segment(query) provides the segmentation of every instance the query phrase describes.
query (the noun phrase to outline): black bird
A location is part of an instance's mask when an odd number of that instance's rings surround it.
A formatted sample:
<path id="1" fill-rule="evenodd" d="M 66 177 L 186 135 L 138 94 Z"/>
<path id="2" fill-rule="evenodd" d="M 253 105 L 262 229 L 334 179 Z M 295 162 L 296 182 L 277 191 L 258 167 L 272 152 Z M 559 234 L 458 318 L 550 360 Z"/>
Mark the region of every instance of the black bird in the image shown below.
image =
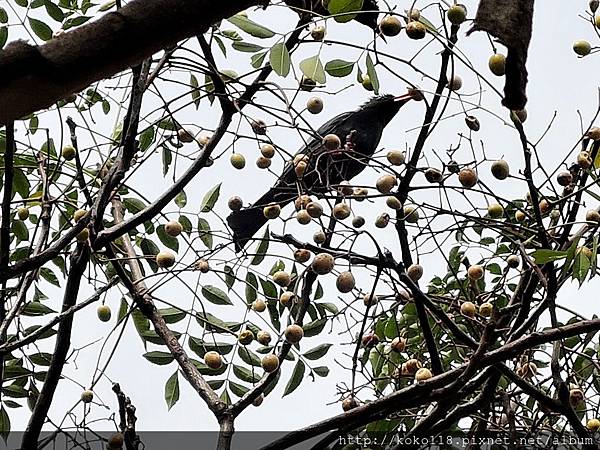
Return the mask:
<path id="1" fill-rule="evenodd" d="M 240 251 L 244 246 L 267 221 L 263 213 L 263 207 L 272 203 L 276 203 L 283 207 L 305 192 L 313 194 L 325 193 L 333 187 L 345 180 L 350 180 L 364 170 L 379 143 L 384 129 L 405 103 L 419 95 L 419 91 L 411 91 L 403 96 L 381 95 L 373 98 L 354 111 L 343 113 L 329 120 L 316 131 L 316 134 L 296 155 L 305 155 L 306 169 L 301 178 L 297 177 L 293 163 L 286 165 L 283 173 L 275 185 L 250 207 L 242 210 L 232 212 L 227 219 L 228 223 L 232 230 L 236 251 Z M 323 137 L 332 133 L 340 139 L 341 145 L 337 150 L 327 150 L 323 145 Z"/>
<path id="2" fill-rule="evenodd" d="M 329 11 L 322 0 L 286 0 L 286 3 L 297 11 L 299 15 L 317 15 L 326 17 L 330 15 Z M 355 20 L 364 25 L 376 31 L 378 27 L 378 20 L 379 8 L 376 0 L 365 0 L 360 13 L 356 16 Z"/>

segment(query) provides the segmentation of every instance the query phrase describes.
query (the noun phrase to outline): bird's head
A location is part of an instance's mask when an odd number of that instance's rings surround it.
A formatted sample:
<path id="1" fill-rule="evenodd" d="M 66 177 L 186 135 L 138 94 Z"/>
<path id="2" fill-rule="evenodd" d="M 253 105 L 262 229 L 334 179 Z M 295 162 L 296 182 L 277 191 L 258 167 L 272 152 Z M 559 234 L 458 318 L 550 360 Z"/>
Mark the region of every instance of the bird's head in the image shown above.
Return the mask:
<path id="1" fill-rule="evenodd" d="M 412 99 L 416 99 L 414 89 L 405 94 L 398 96 L 391 95 L 389 94 L 377 96 L 372 98 L 360 107 L 360 110 L 368 114 L 375 114 L 379 120 L 383 121 L 385 124 L 389 123 L 398 112 L 402 106 Z"/>

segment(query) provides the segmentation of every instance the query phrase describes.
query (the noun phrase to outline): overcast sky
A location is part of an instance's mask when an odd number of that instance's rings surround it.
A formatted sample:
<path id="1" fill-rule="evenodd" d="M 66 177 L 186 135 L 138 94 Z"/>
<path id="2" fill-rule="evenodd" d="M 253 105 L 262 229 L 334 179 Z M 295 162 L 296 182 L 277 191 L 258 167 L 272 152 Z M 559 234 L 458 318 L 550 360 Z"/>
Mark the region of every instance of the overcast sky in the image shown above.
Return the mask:
<path id="1" fill-rule="evenodd" d="M 597 75 L 600 71 L 600 58 L 593 55 L 580 59 L 571 50 L 575 39 L 589 39 L 594 45 L 599 41 L 591 26 L 580 17 L 587 6 L 587 0 L 577 0 L 557 7 L 548 7 L 545 2 L 537 2 L 529 61 L 528 119 L 525 128 L 531 141 L 537 141 L 556 113 L 554 124 L 538 148 L 541 160 L 552 170 L 580 137 L 580 113 L 586 127 L 598 106 Z M 145 351 L 133 328 L 128 326 L 104 376 L 94 390 L 97 396 L 116 410 L 116 401 L 110 389 L 112 381 L 118 381 L 137 407 L 139 428 L 143 430 L 216 430 L 216 422 L 203 403 L 180 376 L 181 400 L 168 412 L 163 396 L 164 383 L 175 370 L 175 364 L 161 367 L 150 364 L 141 355 Z M 236 430 L 291 430 L 341 412 L 336 395 L 336 383 L 349 381 L 350 371 L 341 370 L 334 360 L 349 362 L 340 352 L 350 352 L 352 348 L 335 346 L 326 361 L 331 370 L 330 376 L 312 382 L 308 378 L 295 393 L 280 399 L 293 364 L 285 364 L 279 385 L 259 409 L 251 407 L 236 420 Z M 67 366 L 52 409 L 52 417 L 59 420 L 79 396 L 82 388 L 71 379 L 87 385 L 93 377 L 99 349 L 114 323 L 102 324 L 95 317 L 95 310 L 88 308 L 76 316 L 72 345 L 76 349 L 92 344 Z M 195 212 L 204 192 L 219 182 L 223 182 L 218 210 L 225 212 L 225 200 L 232 195 L 241 195 L 246 203 L 256 199 L 275 179 L 253 165 L 257 154 L 255 146 L 247 149 L 235 148 L 246 155 L 248 166 L 243 173 L 233 173 L 225 157 L 199 176 L 186 190 L 190 203 L 188 209 Z M 477 112 L 482 128 L 473 141 L 479 156 L 483 140 L 487 157 L 493 159 L 505 157 L 510 163 L 514 174 L 522 167 L 522 154 L 516 133 L 491 114 Z M 317 93 L 324 99 L 325 109 L 321 115 L 306 117 L 315 127 L 336 114 L 354 108 L 369 97 L 369 93 L 355 85 L 337 93 L 354 79 L 330 79 L 326 92 Z M 424 111 L 423 104 L 413 103 L 403 109 L 388 127 L 380 144 L 381 148 L 409 149 L 413 146 Z M 458 141 L 458 133 L 466 133 L 463 118 L 443 121 L 425 147 L 429 162 L 440 167 L 433 151 L 441 155 Z M 487 76 L 487 61 L 491 53 L 487 37 L 482 32 L 465 37 L 466 27 L 462 27 L 457 47 L 479 71 Z M 597 312 L 593 283 L 578 290 L 576 286 L 568 286 L 561 292 L 560 301 L 587 316 Z M 147 198 L 155 198 L 170 182 L 160 182 L 160 154 L 147 168 L 133 177 L 134 183 Z M 294 24 L 296 17 L 284 8 L 277 7 L 249 14 L 251 18 L 283 33 Z M 371 37 L 370 31 L 354 23 L 341 25 L 331 23 L 328 29 L 329 39 L 364 45 Z M 218 108 L 208 109 L 205 102 L 199 111 L 189 107 L 177 115 L 178 120 L 196 128 L 214 128 L 218 118 Z M 378 44 L 383 51 L 408 59 L 418 47 L 403 35 Z M 473 73 L 457 60 L 456 72 L 465 80 L 461 92 L 465 100 L 477 103 L 480 89 Z M 188 292 L 174 283 L 156 292 L 158 296 L 184 308 L 193 304 Z M 301 140 L 296 132 L 280 126 L 269 136 L 292 153 L 300 146 Z M 427 49 L 416 61 L 421 69 L 432 74 L 437 73 L 439 62 L 438 45 Z M 220 57 L 223 68 L 230 68 L 242 73 L 248 66 L 249 55 L 230 50 L 227 62 Z M 506 198 L 523 197 L 526 188 L 524 183 L 507 182 L 493 186 Z M 483 106 L 508 121 L 508 114 L 500 107 L 498 97 L 483 86 Z M 382 90 L 391 93 L 403 93 L 406 84 L 380 69 Z M 335 58 L 354 59 L 361 53 L 335 46 L 323 48 L 322 59 L 326 61 Z M 424 255 L 421 260 L 426 269 L 424 279 L 429 279 L 446 266 L 437 255 Z M 391 227 L 374 232 L 379 241 L 398 256 L 396 232 Z M 14 429 L 23 428 L 30 412 L 22 408 L 10 411 Z M 431 83 L 422 80 L 413 72 L 398 65 L 394 67 L 415 84 L 431 90 Z M 341 340 L 333 333 L 306 340 L 303 351 L 321 343 Z M 95 129 L 109 135 L 115 123 L 96 114 Z M 316 51 L 315 44 L 307 44 L 294 58 L 295 63 Z M 121 297 L 115 289 L 107 299 L 116 315 Z M 364 215 L 381 213 L 381 206 L 360 205 Z M 54 306 L 60 305 L 60 289 L 49 289 Z M 452 100 L 447 116 L 462 111 L 459 103 Z M 470 19 L 474 16 L 477 1 L 466 0 Z M 107 417 L 108 411 L 97 406 L 91 417 Z M 411 2 L 389 1 L 390 5 L 405 9 Z M 289 87 L 293 82 L 274 76 L 273 81 Z M 374 184 L 374 174 L 360 177 L 365 184 Z M 496 88 L 502 90 L 502 80 L 488 75 Z M 297 105 L 301 105 L 312 94 L 300 93 Z M 372 254 L 374 250 L 365 243 L 361 250 Z M 176 170 L 180 174 L 186 164 L 183 159 Z M 208 219 L 216 226 L 223 226 L 212 216 Z M 150 100 L 144 104 L 147 112 L 155 100 Z M 428 17 L 434 23 L 439 25 L 439 16 Z M 331 292 L 329 301 L 336 301 L 337 293 Z M 74 411 L 80 419 L 82 405 Z M 52 130 L 55 139 L 60 140 L 59 132 Z M 107 341 L 114 343 L 115 332 Z M 436 198 L 423 199 L 435 204 Z M 463 160 L 468 161 L 468 154 L 462 153 Z M 172 203 L 166 210 L 176 211 Z M 256 110 L 247 113 L 260 117 Z"/>

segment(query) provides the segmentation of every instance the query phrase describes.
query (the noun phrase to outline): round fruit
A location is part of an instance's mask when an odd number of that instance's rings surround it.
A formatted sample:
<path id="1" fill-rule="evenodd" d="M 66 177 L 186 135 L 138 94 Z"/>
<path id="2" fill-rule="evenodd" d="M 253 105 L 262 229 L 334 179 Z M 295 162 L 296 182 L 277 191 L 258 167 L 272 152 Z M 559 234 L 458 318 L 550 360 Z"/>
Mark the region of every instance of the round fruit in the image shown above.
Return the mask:
<path id="1" fill-rule="evenodd" d="M 320 253 L 315 256 L 311 265 L 312 270 L 319 275 L 324 275 L 329 273 L 333 270 L 335 263 L 334 257 L 327 253 Z"/>
<path id="2" fill-rule="evenodd" d="M 363 295 L 363 302 L 365 306 L 372 306 L 376 305 L 379 301 L 379 299 L 377 295 L 369 293 Z"/>
<path id="3" fill-rule="evenodd" d="M 361 83 L 364 89 L 368 91 L 373 91 L 374 89 L 373 85 L 370 78 L 367 74 L 366 74 L 362 76 L 362 80 Z"/>
<path id="4" fill-rule="evenodd" d="M 403 363 L 401 369 L 403 374 L 413 375 L 422 367 L 421 363 L 416 359 L 412 358 Z"/>
<path id="5" fill-rule="evenodd" d="M 476 307 L 472 302 L 468 301 L 465 302 L 461 304 L 460 310 L 461 314 L 462 314 L 468 317 L 472 317 L 475 315 L 476 311 Z"/>
<path id="6" fill-rule="evenodd" d="M 595 432 L 599 430 L 600 428 L 600 420 L 596 418 L 594 418 L 589 420 L 588 419 L 586 426 L 590 431 Z"/>
<path id="7" fill-rule="evenodd" d="M 344 412 L 347 412 L 359 406 L 358 403 L 355 398 L 351 397 L 347 398 L 342 401 L 342 408 Z"/>
<path id="8" fill-rule="evenodd" d="M 411 264 L 407 270 L 407 275 L 413 282 L 417 282 L 418 281 L 422 278 L 423 274 L 423 268 L 421 265 L 417 264 Z"/>
<path id="9" fill-rule="evenodd" d="M 302 178 L 308 166 L 306 162 L 302 161 L 301 161 L 296 164 L 295 163 L 294 170 L 296 175 L 299 179 Z"/>
<path id="10" fill-rule="evenodd" d="M 312 91 L 315 87 L 317 82 L 312 79 L 302 76 L 302 78 L 300 82 L 300 89 L 304 91 Z"/>
<path id="11" fill-rule="evenodd" d="M 403 337 L 397 337 L 392 340 L 391 345 L 391 349 L 396 352 L 400 353 L 404 351 L 406 347 L 407 341 L 407 339 Z"/>
<path id="12" fill-rule="evenodd" d="M 167 268 L 173 266 L 175 263 L 175 256 L 172 252 L 165 250 L 159 252 L 156 256 L 156 264 L 161 268 Z"/>
<path id="13" fill-rule="evenodd" d="M 246 163 L 245 157 L 241 154 L 239 153 L 235 153 L 231 155 L 230 160 L 231 163 L 233 167 L 239 170 L 243 169 L 245 167 Z"/>
<path id="14" fill-rule="evenodd" d="M 577 164 L 583 169 L 587 169 L 592 166 L 592 161 L 590 155 L 587 151 L 583 151 L 578 154 L 577 160 Z"/>
<path id="15" fill-rule="evenodd" d="M 373 347 L 379 343 L 379 339 L 377 335 L 373 333 L 368 333 L 362 336 L 362 345 L 367 348 Z"/>
<path id="16" fill-rule="evenodd" d="M 268 346 L 271 341 L 271 336 L 269 332 L 264 330 L 260 330 L 257 334 L 256 338 L 259 343 L 264 346 Z"/>
<path id="17" fill-rule="evenodd" d="M 485 302 L 479 306 L 479 314 L 483 316 L 484 317 L 490 317 L 493 311 L 493 307 L 492 303 L 488 302 Z"/>
<path id="18" fill-rule="evenodd" d="M 259 120 L 254 120 L 251 122 L 251 126 L 254 133 L 258 135 L 265 135 L 267 132 L 267 127 L 266 123 L 262 120 L 258 119 Z"/>
<path id="19" fill-rule="evenodd" d="M 177 221 L 173 220 L 165 224 L 164 229 L 165 231 L 169 236 L 176 237 L 182 232 L 183 228 L 181 224 Z"/>
<path id="20" fill-rule="evenodd" d="M 306 225 L 310 223 L 312 219 L 311 217 L 306 210 L 301 210 L 296 213 L 296 218 L 299 224 Z"/>
<path id="21" fill-rule="evenodd" d="M 91 403 L 93 399 L 94 395 L 92 391 L 90 390 L 84 390 L 81 394 L 81 401 L 84 403 Z"/>
<path id="22" fill-rule="evenodd" d="M 273 145 L 269 144 L 262 144 L 260 150 L 262 155 L 266 158 L 272 158 L 275 154 L 275 149 Z"/>
<path id="23" fill-rule="evenodd" d="M 319 202 L 314 201 L 306 205 L 306 212 L 313 218 L 319 218 L 323 213 L 323 208 Z"/>
<path id="24" fill-rule="evenodd" d="M 355 279 L 353 275 L 350 271 L 346 271 L 339 274 L 336 280 L 336 286 L 338 290 L 342 293 L 347 293 L 353 290 L 355 286 Z"/>
<path id="25" fill-rule="evenodd" d="M 452 91 L 456 91 L 460 90 L 463 84 L 462 78 L 457 75 L 455 75 L 449 79 L 447 85 L 448 89 Z"/>
<path id="26" fill-rule="evenodd" d="M 459 25 L 463 23 L 466 19 L 467 11 L 464 5 L 459 4 L 455 4 L 450 7 L 447 12 L 447 16 L 449 21 L 455 25 Z"/>
<path id="27" fill-rule="evenodd" d="M 384 228 L 389 224 L 390 218 L 389 214 L 385 213 L 383 213 L 376 218 L 375 222 L 375 226 L 378 228 Z"/>
<path id="28" fill-rule="evenodd" d="M 319 245 L 323 244 L 326 240 L 326 234 L 321 230 L 317 230 L 313 235 L 313 241 L 318 245 Z"/>
<path id="29" fill-rule="evenodd" d="M 417 223 L 420 217 L 419 215 L 419 211 L 413 206 L 408 205 L 404 207 L 403 211 L 404 217 L 405 222 L 410 223 Z"/>
<path id="30" fill-rule="evenodd" d="M 493 74 L 497 76 L 501 76 L 505 75 L 506 61 L 506 57 L 502 54 L 496 53 L 489 58 L 488 65 L 490 70 Z"/>
<path id="31" fill-rule="evenodd" d="M 29 215 L 29 209 L 26 207 L 19 207 L 17 211 L 17 216 L 19 219 L 20 220 L 24 221 L 28 219 Z"/>
<path id="32" fill-rule="evenodd" d="M 183 128 L 179 128 L 177 132 L 179 140 L 184 143 L 189 143 L 194 141 L 194 136 L 192 132 Z"/>
<path id="33" fill-rule="evenodd" d="M 522 222 L 526 219 L 526 215 L 523 211 L 519 210 L 515 212 L 515 218 L 518 222 Z"/>
<path id="34" fill-rule="evenodd" d="M 232 196 L 228 201 L 228 206 L 230 210 L 234 211 L 238 211 L 242 208 L 243 204 L 243 203 L 242 199 L 238 196 Z"/>
<path id="35" fill-rule="evenodd" d="M 525 123 L 526 119 L 527 121 L 528 114 L 526 109 L 522 109 L 520 110 L 515 110 L 511 112 L 511 116 L 514 115 L 521 123 Z M 515 119 L 511 117 L 513 120 Z"/>
<path id="36" fill-rule="evenodd" d="M 280 216 L 281 209 L 280 205 L 273 203 L 271 203 L 263 208 L 263 214 L 265 218 L 270 219 L 274 219 Z"/>
<path id="37" fill-rule="evenodd" d="M 284 271 L 278 271 L 273 274 L 273 281 L 278 285 L 282 287 L 287 287 L 291 282 L 291 278 L 290 274 Z"/>
<path id="38" fill-rule="evenodd" d="M 381 32 L 384 36 L 392 37 L 398 35 L 402 28 L 401 22 L 397 17 L 393 16 L 385 16 L 379 24 L 379 28 Z"/>
<path id="39" fill-rule="evenodd" d="M 517 373 L 517 374 L 523 378 L 530 378 L 536 375 L 538 371 L 537 365 L 533 362 L 528 362 L 518 368 Z"/>
<path id="40" fill-rule="evenodd" d="M 421 15 L 420 10 L 416 8 L 413 8 L 407 12 L 407 17 L 410 19 L 408 20 L 417 21 L 419 20 Z"/>
<path id="41" fill-rule="evenodd" d="M 264 395 L 262 394 L 261 394 L 253 400 L 252 404 L 254 407 L 258 407 L 263 403 L 264 399 Z"/>
<path id="42" fill-rule="evenodd" d="M 460 182 L 463 187 L 467 188 L 471 188 L 475 186 L 478 182 L 478 178 L 476 173 L 473 169 L 469 168 L 463 168 L 459 173 L 458 177 Z"/>
<path id="43" fill-rule="evenodd" d="M 353 194 L 353 189 L 350 184 L 348 180 L 342 180 L 337 187 L 338 192 L 345 196 L 349 196 Z"/>
<path id="44" fill-rule="evenodd" d="M 296 210 L 305 209 L 310 202 L 312 201 L 309 195 L 301 195 L 301 196 L 297 197 L 294 203 L 295 207 Z"/>
<path id="45" fill-rule="evenodd" d="M 261 169 L 266 169 L 270 167 L 271 163 L 271 159 L 267 158 L 263 156 L 259 156 L 256 161 L 256 166 Z"/>
<path id="46" fill-rule="evenodd" d="M 392 150 L 387 153 L 386 157 L 388 161 L 391 164 L 395 166 L 399 166 L 405 163 L 405 154 L 402 152 L 398 150 Z"/>
<path id="47" fill-rule="evenodd" d="M 552 207 L 549 201 L 545 199 L 542 199 L 539 204 L 539 206 L 541 214 L 545 215 L 545 214 L 549 213 L 552 208 Z"/>
<path id="48" fill-rule="evenodd" d="M 83 209 L 79 209 L 75 211 L 73 215 L 73 219 L 75 222 L 79 222 L 87 213 L 87 211 Z"/>
<path id="49" fill-rule="evenodd" d="M 484 274 L 484 270 L 482 266 L 478 265 L 471 265 L 468 269 L 468 277 L 472 280 L 478 280 L 482 278 Z"/>
<path id="50" fill-rule="evenodd" d="M 390 196 L 386 198 L 386 205 L 390 208 L 397 211 L 398 210 L 402 209 L 402 204 L 398 198 L 394 196 Z"/>
<path id="51" fill-rule="evenodd" d="M 195 268 L 201 272 L 201 273 L 205 273 L 209 272 L 210 268 L 209 262 L 205 259 L 202 258 L 195 263 Z"/>
<path id="52" fill-rule="evenodd" d="M 397 183 L 396 177 L 392 175 L 383 175 L 377 179 L 376 183 L 376 187 L 379 192 L 385 194 L 389 193 Z"/>
<path id="53" fill-rule="evenodd" d="M 575 406 L 581 403 L 584 399 L 584 395 L 582 390 L 576 387 L 571 389 L 570 390 L 569 398 L 571 405 Z"/>
<path id="54" fill-rule="evenodd" d="M 264 300 L 262 299 L 257 299 L 252 302 L 251 308 L 255 311 L 260 313 L 265 311 L 266 309 L 266 304 Z"/>
<path id="55" fill-rule="evenodd" d="M 111 310 L 109 306 L 107 305 L 99 305 L 97 309 L 97 315 L 100 321 L 104 322 L 108 322 L 111 318 Z"/>
<path id="56" fill-rule="evenodd" d="M 321 98 L 317 97 L 313 97 L 308 100 L 307 105 L 307 109 L 310 113 L 314 114 L 318 114 L 323 111 L 324 106 L 323 101 Z"/>
<path id="57" fill-rule="evenodd" d="M 210 140 L 211 138 L 211 136 L 207 135 L 202 135 L 197 138 L 197 140 L 198 144 L 202 147 L 206 146 Z"/>
<path id="58" fill-rule="evenodd" d="M 480 123 L 478 119 L 474 116 L 469 115 L 465 117 L 465 122 L 468 128 L 471 130 L 476 132 L 480 130 Z"/>
<path id="59" fill-rule="evenodd" d="M 490 218 L 497 219 L 502 217 L 504 213 L 504 211 L 503 207 L 499 204 L 492 204 L 488 206 L 488 214 Z"/>
<path id="60" fill-rule="evenodd" d="M 279 367 L 279 359 L 276 355 L 272 354 L 268 354 L 263 357 L 261 361 L 261 365 L 265 372 L 270 373 L 275 372 Z"/>
<path id="61" fill-rule="evenodd" d="M 439 169 L 433 168 L 427 168 L 425 172 L 425 176 L 426 180 L 430 183 L 439 183 L 442 181 L 443 177 L 442 173 Z"/>
<path id="62" fill-rule="evenodd" d="M 76 155 L 76 149 L 71 145 L 65 145 L 62 149 L 61 153 L 63 158 L 66 160 L 72 160 Z"/>
<path id="63" fill-rule="evenodd" d="M 426 368 L 421 368 L 416 371 L 415 375 L 415 379 L 418 383 L 419 382 L 425 381 L 429 379 L 433 376 L 430 370 Z"/>
<path id="64" fill-rule="evenodd" d="M 323 40 L 326 34 L 326 27 L 321 25 L 320 25 L 313 27 L 311 30 L 311 36 L 315 41 L 319 41 L 319 42 Z"/>
<path id="65" fill-rule="evenodd" d="M 282 293 L 279 299 L 280 303 L 285 307 L 287 307 L 291 305 L 294 301 L 295 297 L 296 297 L 294 293 L 289 291 L 287 291 Z"/>
<path id="66" fill-rule="evenodd" d="M 518 255 L 510 255 L 506 260 L 508 267 L 512 268 L 516 268 L 518 267 L 520 263 L 520 259 Z"/>
<path id="67" fill-rule="evenodd" d="M 293 324 L 288 326 L 285 330 L 284 334 L 287 341 L 293 344 L 298 342 L 303 338 L 304 334 L 302 327 L 296 324 Z"/>
<path id="68" fill-rule="evenodd" d="M 596 210 L 588 210 L 586 214 L 586 221 L 590 222 L 594 222 L 596 223 L 600 222 L 600 213 Z"/>
<path id="69" fill-rule="evenodd" d="M 365 223 L 365 219 L 361 216 L 357 216 L 353 218 L 352 222 L 352 226 L 356 228 L 361 228 Z"/>
<path id="70" fill-rule="evenodd" d="M 591 127 L 587 133 L 586 132 L 586 136 L 595 141 L 596 141 L 600 140 L 600 127 Z M 600 16 L 598 16 L 599 17 L 600 19 Z"/>
<path id="71" fill-rule="evenodd" d="M 573 49 L 576 54 L 581 56 L 585 56 L 589 54 L 591 51 L 591 45 L 588 41 L 584 40 L 576 40 L 573 45 Z"/>
<path id="72" fill-rule="evenodd" d="M 426 35 L 427 30 L 424 24 L 415 20 L 411 20 L 406 26 L 406 33 L 409 38 L 416 40 L 423 39 Z"/>
<path id="73" fill-rule="evenodd" d="M 303 249 L 298 249 L 294 251 L 294 260 L 300 263 L 304 263 L 307 262 L 310 258 L 311 254 L 309 250 Z"/>
<path id="74" fill-rule="evenodd" d="M 568 171 L 562 171 L 564 172 L 560 172 L 557 176 L 557 180 L 558 184 L 564 187 L 568 186 L 572 183 L 573 179 L 573 178 L 572 174 Z"/>
<path id="75" fill-rule="evenodd" d="M 205 353 L 204 357 L 204 361 L 206 365 L 210 368 L 214 370 L 221 368 L 223 364 L 223 361 L 221 356 L 218 352 L 214 351 L 209 351 Z"/>
<path id="76" fill-rule="evenodd" d="M 451 160 L 446 164 L 446 168 L 447 168 L 449 172 L 454 174 L 459 173 L 460 169 L 460 168 L 457 162 L 453 160 Z"/>
<path id="77" fill-rule="evenodd" d="M 121 433 L 114 433 L 108 440 L 107 444 L 109 449 L 118 449 L 122 448 L 124 441 L 124 435 Z"/>
<path id="78" fill-rule="evenodd" d="M 252 331 L 247 329 L 241 332 L 238 337 L 238 341 L 243 345 L 249 345 L 254 339 L 254 335 Z"/>
<path id="79" fill-rule="evenodd" d="M 342 202 L 335 205 L 333 210 L 333 214 L 335 218 L 339 220 L 343 220 L 349 217 L 351 213 L 350 206 L 346 203 Z"/>
<path id="80" fill-rule="evenodd" d="M 333 134 L 329 134 L 324 137 L 322 142 L 324 147 L 328 150 L 334 150 L 339 149 L 341 145 L 341 141 L 339 137 L 337 135 Z"/>
<path id="81" fill-rule="evenodd" d="M 77 235 L 76 237 L 77 241 L 82 242 L 84 242 L 88 240 L 89 236 L 89 229 L 87 228 L 83 228 Z"/>
<path id="82" fill-rule="evenodd" d="M 491 164 L 491 172 L 494 177 L 499 180 L 503 180 L 507 178 L 510 173 L 510 169 L 508 163 L 504 160 L 498 160 Z"/>

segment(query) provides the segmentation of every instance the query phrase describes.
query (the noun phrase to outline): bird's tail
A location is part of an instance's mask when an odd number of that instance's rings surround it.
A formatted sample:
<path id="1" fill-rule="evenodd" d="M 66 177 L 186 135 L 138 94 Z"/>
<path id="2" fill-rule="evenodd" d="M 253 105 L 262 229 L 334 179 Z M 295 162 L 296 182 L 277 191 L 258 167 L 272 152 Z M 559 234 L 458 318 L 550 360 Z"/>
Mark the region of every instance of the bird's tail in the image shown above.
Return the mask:
<path id="1" fill-rule="evenodd" d="M 275 189 L 271 189 L 266 193 L 250 207 L 237 211 L 232 212 L 227 218 L 228 223 L 233 232 L 233 241 L 235 245 L 235 251 L 238 252 L 242 250 L 248 242 L 260 229 L 268 220 L 263 213 L 263 206 L 276 201 L 282 208 L 293 199 L 293 195 L 288 194 L 284 195 L 279 191 Z"/>

